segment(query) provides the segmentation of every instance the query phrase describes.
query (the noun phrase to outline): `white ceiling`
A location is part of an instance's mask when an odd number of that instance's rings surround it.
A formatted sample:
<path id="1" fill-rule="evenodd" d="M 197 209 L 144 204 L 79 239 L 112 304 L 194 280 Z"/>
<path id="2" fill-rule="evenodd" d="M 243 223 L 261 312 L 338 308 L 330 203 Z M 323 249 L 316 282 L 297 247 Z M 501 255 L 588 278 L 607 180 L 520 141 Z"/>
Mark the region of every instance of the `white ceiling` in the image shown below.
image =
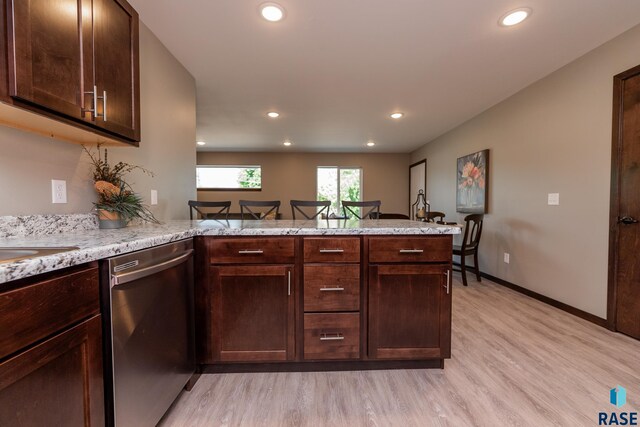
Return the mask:
<path id="1" fill-rule="evenodd" d="M 640 0 L 529 0 L 523 1 L 471 0 L 277 0 L 286 10 L 286 20 L 273 24 L 261 19 L 258 10 L 261 0 L 131 0 L 141 18 L 197 80 L 197 139 L 208 142 L 204 150 L 250 151 L 409 152 L 413 150 L 628 29 L 640 23 Z M 534 9 L 530 18 L 518 26 L 507 28 L 497 25 L 498 18 L 506 12 L 524 6 Z M 387 116 L 396 109 L 407 114 L 397 122 Z M 267 119 L 265 114 L 272 109 L 281 113 L 280 119 Z M 377 143 L 374 149 L 364 147 L 369 138 Z M 282 144 L 288 138 L 295 144 L 287 149 Z"/>

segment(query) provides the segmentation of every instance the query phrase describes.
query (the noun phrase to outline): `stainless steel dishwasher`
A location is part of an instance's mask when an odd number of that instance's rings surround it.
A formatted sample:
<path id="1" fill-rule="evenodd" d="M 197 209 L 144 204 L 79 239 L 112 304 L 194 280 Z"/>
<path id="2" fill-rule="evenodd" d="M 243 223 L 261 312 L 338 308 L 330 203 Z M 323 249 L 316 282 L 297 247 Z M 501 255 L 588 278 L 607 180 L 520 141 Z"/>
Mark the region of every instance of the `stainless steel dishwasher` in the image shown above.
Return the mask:
<path id="1" fill-rule="evenodd" d="M 101 265 L 105 374 L 105 404 L 107 424 L 119 427 L 143 427 L 156 425 L 195 371 L 195 358 L 193 308 L 193 245 L 191 239 L 177 242 L 123 255 L 105 260 Z"/>

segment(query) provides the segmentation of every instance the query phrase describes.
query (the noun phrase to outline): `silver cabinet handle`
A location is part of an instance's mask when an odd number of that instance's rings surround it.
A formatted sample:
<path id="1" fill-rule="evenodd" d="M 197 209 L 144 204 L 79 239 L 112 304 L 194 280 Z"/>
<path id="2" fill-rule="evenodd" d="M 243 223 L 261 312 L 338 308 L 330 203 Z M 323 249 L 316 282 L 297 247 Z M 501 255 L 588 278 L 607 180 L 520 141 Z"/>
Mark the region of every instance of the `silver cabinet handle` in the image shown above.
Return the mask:
<path id="1" fill-rule="evenodd" d="M 425 251 L 422 249 L 400 249 L 399 252 L 400 253 L 412 254 L 417 253 L 422 253 Z"/>
<path id="2" fill-rule="evenodd" d="M 102 99 L 103 101 L 103 112 L 102 117 L 104 122 L 107 122 L 107 92 L 106 89 L 103 93 Z"/>
<path id="3" fill-rule="evenodd" d="M 97 107 L 98 103 L 98 99 L 104 97 L 98 97 L 97 92 L 97 87 L 95 84 L 93 87 L 93 91 L 88 91 L 84 92 L 85 96 L 87 94 L 91 94 L 92 96 L 92 105 L 90 109 L 86 109 L 83 111 L 87 112 L 91 112 L 93 119 L 104 116 L 100 114 L 98 114 Z"/>
<path id="4" fill-rule="evenodd" d="M 446 285 L 444 286 L 446 289 L 446 293 L 449 294 L 450 292 L 450 270 L 447 270 L 445 274 L 446 276 Z"/>
<path id="5" fill-rule="evenodd" d="M 288 270 L 288 296 L 292 295 L 291 294 L 291 272 L 292 271 Z"/>
<path id="6" fill-rule="evenodd" d="M 319 289 L 323 292 L 338 291 L 344 291 L 344 288 L 342 287 L 324 287 Z"/>
<path id="7" fill-rule="evenodd" d="M 320 341 L 331 341 L 344 340 L 345 337 L 341 334 L 340 333 L 330 334 L 323 333 L 320 337 Z"/>
<path id="8" fill-rule="evenodd" d="M 264 252 L 265 251 L 261 250 L 257 249 L 259 250 L 240 250 L 239 249 L 238 254 L 263 254 Z"/>
<path id="9" fill-rule="evenodd" d="M 92 94 L 92 109 L 86 110 L 93 114 L 94 119 L 100 117 L 106 122 L 107 120 L 107 93 L 105 89 L 102 96 L 98 96 L 97 91 L 97 87 L 98 86 L 94 85 L 93 92 L 85 92 L 85 94 Z M 103 103 L 103 113 L 99 114 L 97 109 L 98 99 L 101 99 Z"/>
<path id="10" fill-rule="evenodd" d="M 344 253 L 344 250 L 342 249 L 337 248 L 335 249 L 322 249 L 322 248 L 318 251 L 321 253 Z"/>

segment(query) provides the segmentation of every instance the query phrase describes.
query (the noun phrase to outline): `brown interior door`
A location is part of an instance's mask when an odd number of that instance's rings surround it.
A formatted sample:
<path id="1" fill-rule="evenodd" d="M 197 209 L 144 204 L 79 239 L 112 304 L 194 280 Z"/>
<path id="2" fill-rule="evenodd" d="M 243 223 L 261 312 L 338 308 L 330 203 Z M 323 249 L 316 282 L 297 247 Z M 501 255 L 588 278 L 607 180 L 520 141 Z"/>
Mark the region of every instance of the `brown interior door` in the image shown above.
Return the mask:
<path id="1" fill-rule="evenodd" d="M 127 3 L 116 0 L 93 0 L 94 28 L 94 48 L 95 82 L 98 95 L 96 125 L 104 129 L 133 140 L 139 140 L 140 134 L 139 125 L 138 50 L 138 22 L 137 13 Z"/>
<path id="2" fill-rule="evenodd" d="M 83 117 L 83 59 L 81 30 L 82 8 L 82 0 L 42 0 L 34 1 L 12 0 L 8 2 L 10 31 L 8 31 L 9 55 L 9 92 L 12 97 L 38 105 L 74 118 Z"/>
<path id="3" fill-rule="evenodd" d="M 615 77 L 614 121 L 611 226 L 610 241 L 610 285 L 608 322 L 615 321 L 615 329 L 640 340 L 640 222 L 640 162 L 640 66 Z"/>

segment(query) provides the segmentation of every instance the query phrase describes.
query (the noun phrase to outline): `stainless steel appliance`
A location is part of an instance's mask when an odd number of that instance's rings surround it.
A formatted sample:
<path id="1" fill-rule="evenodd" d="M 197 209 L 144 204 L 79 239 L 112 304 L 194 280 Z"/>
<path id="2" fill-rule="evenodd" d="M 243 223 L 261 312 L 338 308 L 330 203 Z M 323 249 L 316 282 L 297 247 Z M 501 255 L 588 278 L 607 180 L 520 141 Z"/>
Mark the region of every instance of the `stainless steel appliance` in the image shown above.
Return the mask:
<path id="1" fill-rule="evenodd" d="M 103 318 L 104 330 L 106 406 L 107 425 L 144 427 L 156 425 L 195 371 L 195 359 L 193 309 L 193 244 L 191 240 L 185 240 L 108 259 L 101 264 Z"/>

